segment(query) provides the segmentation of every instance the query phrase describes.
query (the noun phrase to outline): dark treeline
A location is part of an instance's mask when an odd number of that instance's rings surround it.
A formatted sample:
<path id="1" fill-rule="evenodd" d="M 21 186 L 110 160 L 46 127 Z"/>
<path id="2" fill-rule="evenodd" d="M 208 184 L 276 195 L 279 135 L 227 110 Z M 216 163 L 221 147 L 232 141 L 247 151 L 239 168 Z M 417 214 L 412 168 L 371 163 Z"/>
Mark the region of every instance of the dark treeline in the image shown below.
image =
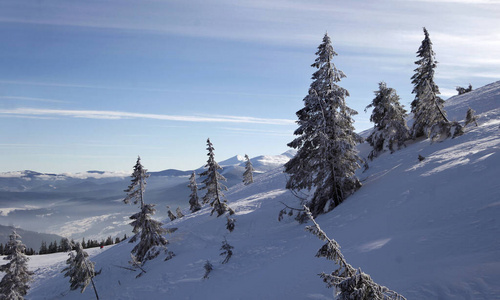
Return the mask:
<path id="1" fill-rule="evenodd" d="M 69 240 L 63 237 L 60 242 L 54 241 L 47 245 L 47 244 L 44 240 L 40 247 L 38 252 L 31 248 L 26 248 L 24 254 L 29 255 L 46 254 L 50 254 L 60 252 L 66 252 L 71 250 L 75 250 L 76 243 L 73 239 Z M 106 240 L 101 239 L 101 241 L 89 239 L 89 240 L 82 239 L 81 243 L 84 249 L 88 248 L 92 248 L 111 245 L 119 243 L 124 240 L 128 238 L 125 234 L 123 238 L 116 237 L 114 240 L 111 236 L 108 236 Z M 0 242 L 0 255 L 5 255 L 5 246 Z"/>

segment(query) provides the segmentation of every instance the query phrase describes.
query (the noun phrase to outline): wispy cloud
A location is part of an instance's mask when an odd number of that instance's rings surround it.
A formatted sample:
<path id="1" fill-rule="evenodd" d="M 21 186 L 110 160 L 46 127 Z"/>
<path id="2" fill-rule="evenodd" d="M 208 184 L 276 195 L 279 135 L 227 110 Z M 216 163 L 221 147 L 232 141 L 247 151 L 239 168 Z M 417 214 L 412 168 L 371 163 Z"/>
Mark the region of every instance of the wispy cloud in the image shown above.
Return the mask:
<path id="1" fill-rule="evenodd" d="M 283 131 L 267 130 L 249 129 L 243 128 L 225 127 L 221 127 L 221 129 L 232 132 L 236 132 L 239 134 L 256 135 L 260 136 L 264 135 L 275 136 L 289 136 L 294 132 L 292 131 Z"/>
<path id="2" fill-rule="evenodd" d="M 301 95 L 270 93 L 259 93 L 240 91 L 235 91 L 223 90 L 225 91 L 195 90 L 169 89 L 149 87 L 135 87 L 113 86 L 91 85 L 66 83 L 46 82 L 22 81 L 0 80 L 0 83 L 14 85 L 37 86 L 53 87 L 72 88 L 92 89 L 101 90 L 113 90 L 132 91 L 155 92 L 161 92 L 199 94 L 230 95 L 238 96 L 261 97 L 297 98 L 303 96 Z M 0 99 L 22 100 L 31 101 L 49 102 L 60 103 L 70 103 L 68 101 L 49 99 L 24 97 L 4 96 L 0 96 Z"/>
<path id="3" fill-rule="evenodd" d="M 148 119 L 169 121 L 186 122 L 226 123 L 238 123 L 261 124 L 284 125 L 294 124 L 294 120 L 282 119 L 276 119 L 260 118 L 244 116 L 218 116 L 214 117 L 204 116 L 167 115 L 159 114 L 135 113 L 116 111 L 79 110 L 40 109 L 38 108 L 17 108 L 15 109 L 0 109 L 0 115 L 25 117 L 26 116 L 54 116 L 75 118 L 98 119 L 116 120 L 127 119 Z"/>
<path id="4" fill-rule="evenodd" d="M 36 98 L 30 97 L 9 96 L 0 96 L 0 99 L 10 100 L 19 101 L 28 101 L 41 102 L 60 103 L 67 103 L 67 101 L 58 100 L 52 99 Z"/>

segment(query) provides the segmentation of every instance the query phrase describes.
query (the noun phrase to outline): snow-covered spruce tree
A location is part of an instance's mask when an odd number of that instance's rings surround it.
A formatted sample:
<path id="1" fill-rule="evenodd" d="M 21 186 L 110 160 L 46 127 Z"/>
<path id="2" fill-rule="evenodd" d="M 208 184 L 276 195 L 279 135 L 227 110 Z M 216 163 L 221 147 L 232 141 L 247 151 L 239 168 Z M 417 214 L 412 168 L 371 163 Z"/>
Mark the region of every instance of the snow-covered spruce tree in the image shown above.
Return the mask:
<path id="1" fill-rule="evenodd" d="M 29 271 L 28 268 L 27 263 L 29 259 L 24 253 L 26 246 L 22 243 L 21 238 L 14 230 L 9 236 L 9 240 L 4 249 L 4 254 L 7 256 L 3 259 L 10 261 L 6 264 L 0 266 L 0 271 L 5 272 L 4 276 L 0 282 L 0 299 L 9 299 L 22 300 L 27 293 L 33 272 Z"/>
<path id="2" fill-rule="evenodd" d="M 171 221 L 173 221 L 177 219 L 177 218 L 174 214 L 169 208 L 169 206 L 167 206 L 168 211 L 167 213 L 170 220 Z"/>
<path id="3" fill-rule="evenodd" d="M 368 274 L 362 272 L 360 268 L 357 270 L 348 264 L 340 250 L 340 247 L 334 239 L 330 239 L 314 219 L 312 214 L 308 207 L 304 206 L 305 213 L 313 224 L 312 226 L 306 226 L 306 230 L 317 236 L 321 240 L 326 242 L 317 252 L 316 257 L 324 257 L 328 260 L 332 260 L 339 267 L 330 274 L 321 273 L 320 276 L 327 285 L 328 288 L 335 287 L 336 291 L 336 299 L 341 300 L 370 300 L 375 299 L 380 300 L 384 299 L 405 300 L 406 298 L 389 289 L 374 282 Z"/>
<path id="4" fill-rule="evenodd" d="M 179 219 L 183 217 L 184 217 L 184 215 L 181 210 L 180 207 L 177 207 L 176 210 L 176 217 Z"/>
<path id="5" fill-rule="evenodd" d="M 406 123 L 406 111 L 400 103 L 400 99 L 395 90 L 388 87 L 385 82 L 379 82 L 379 91 L 375 91 L 375 97 L 370 105 L 366 107 L 365 111 L 369 108 L 374 107 L 370 119 L 370 121 L 374 123 L 374 129 L 370 135 L 366 140 L 373 148 L 368 157 L 370 160 L 377 156 L 381 152 L 388 149 L 391 153 L 395 151 L 394 145 L 397 145 L 398 149 L 403 146 L 405 141 L 409 139 L 409 130 Z"/>
<path id="6" fill-rule="evenodd" d="M 150 176 L 140 162 L 139 156 L 132 175 L 132 183 L 125 192 L 127 192 L 127 196 L 123 201 L 128 204 L 132 200 L 135 204 L 140 203 L 140 211 L 130 217 L 134 235 L 128 242 L 132 243 L 140 239 L 139 243 L 134 247 L 131 253 L 135 256 L 136 260 L 143 264 L 148 260 L 152 259 L 159 255 L 162 251 L 167 254 L 167 258 L 171 258 L 174 254 L 167 250 L 166 246 L 168 242 L 163 235 L 167 231 L 162 227 L 162 223 L 151 218 L 156 211 L 153 204 L 146 204 L 144 200 L 144 196 L 146 184 L 146 179 Z"/>
<path id="7" fill-rule="evenodd" d="M 167 230 L 162 227 L 162 223 L 151 218 L 151 216 L 155 214 L 156 210 L 153 204 L 145 204 L 141 211 L 130 217 L 133 221 L 131 224 L 134 228 L 133 229 L 134 236 L 130 240 L 130 242 L 134 242 L 139 238 L 139 243 L 132 249 L 131 253 L 135 256 L 136 260 L 143 264 L 148 260 L 154 259 L 163 251 L 167 256 L 166 260 L 174 256 L 172 252 L 167 250 L 166 245 L 169 243 L 163 235 L 167 233 Z"/>
<path id="8" fill-rule="evenodd" d="M 193 213 L 201 209 L 201 206 L 199 202 L 198 191 L 198 186 L 196 182 L 196 175 L 195 171 L 193 171 L 189 180 L 190 182 L 188 186 L 191 190 L 190 198 L 189 201 L 190 207 L 190 211 Z"/>
<path id="9" fill-rule="evenodd" d="M 206 189 L 207 191 L 205 195 L 202 199 L 203 203 L 209 203 L 212 208 L 211 214 L 217 211 L 217 218 L 227 212 L 231 215 L 235 212 L 227 205 L 227 201 L 224 196 L 223 191 L 227 191 L 227 187 L 220 182 L 227 181 L 225 177 L 220 174 L 218 170 L 222 170 L 222 169 L 215 160 L 214 149 L 213 145 L 209 139 L 207 139 L 207 148 L 208 152 L 207 156 L 209 157 L 205 166 L 208 169 L 198 175 L 206 178 L 201 182 L 205 185 L 200 189 Z"/>
<path id="10" fill-rule="evenodd" d="M 251 162 L 247 154 L 245 154 L 246 163 L 245 164 L 245 171 L 243 174 L 243 183 L 246 185 L 253 183 L 253 172 L 255 171 Z"/>
<path id="11" fill-rule="evenodd" d="M 476 111 L 471 108 L 468 108 L 466 115 L 465 123 L 464 127 L 468 125 L 469 124 L 474 123 L 476 127 L 478 126 L 477 119 L 479 118 L 475 115 Z"/>
<path id="12" fill-rule="evenodd" d="M 429 137 L 433 126 L 443 124 L 448 122 L 444 108 L 444 100 L 437 96 L 440 92 L 438 87 L 434 82 L 434 70 L 438 64 L 435 58 L 435 54 L 432 48 L 432 44 L 428 32 L 425 27 L 423 29 L 425 37 L 417 52 L 419 59 L 415 63 L 418 67 L 414 70 L 415 72 L 411 79 L 414 86 L 412 93 L 416 95 L 411 104 L 411 111 L 414 115 L 414 122 L 412 128 L 412 134 L 413 138 L 424 136 Z"/>
<path id="13" fill-rule="evenodd" d="M 63 252 L 67 252 L 72 250 L 74 246 L 74 245 L 69 239 L 65 238 L 64 237 L 61 241 L 60 246 L 61 251 Z"/>
<path id="14" fill-rule="evenodd" d="M 123 202 L 127 204 L 132 200 L 134 204 L 140 203 L 141 209 L 144 205 L 144 194 L 146 186 L 146 180 L 149 176 L 146 169 L 145 170 L 140 161 L 140 157 L 138 157 L 132 176 L 131 183 L 125 191 L 127 195 Z"/>
<path id="15" fill-rule="evenodd" d="M 315 62 L 312 66 L 317 69 L 312 76 L 313 81 L 310 86 L 308 95 L 304 99 L 304 107 L 296 113 L 299 127 L 294 133 L 298 137 L 288 144 L 289 147 L 297 149 L 297 154 L 285 164 L 285 172 L 290 175 L 286 187 L 294 191 L 306 189 L 313 191 L 306 204 L 311 210 L 314 216 L 330 211 L 341 203 L 351 194 L 361 187 L 361 183 L 355 175 L 355 170 L 359 168 L 360 159 L 355 148 L 356 144 L 362 141 L 361 137 L 354 132 L 352 116 L 358 113 L 346 105 L 345 98 L 349 95 L 348 91 L 337 84 L 345 75 L 342 71 L 338 70 L 332 62 L 333 57 L 337 55 L 332 46 L 329 36 L 325 34 L 323 42 L 319 45 Z"/>
<path id="16" fill-rule="evenodd" d="M 96 275 L 94 262 L 90 261 L 88 258 L 88 253 L 84 251 L 81 244 L 77 243 L 75 246 L 75 253 L 71 252 L 68 255 L 70 256 L 66 262 L 68 266 L 61 271 L 65 272 L 64 277 L 69 277 L 70 285 L 70 289 L 73 290 L 80 288 L 82 294 L 90 282 L 91 282 L 97 299 L 99 299 L 98 295 L 93 279 Z"/>

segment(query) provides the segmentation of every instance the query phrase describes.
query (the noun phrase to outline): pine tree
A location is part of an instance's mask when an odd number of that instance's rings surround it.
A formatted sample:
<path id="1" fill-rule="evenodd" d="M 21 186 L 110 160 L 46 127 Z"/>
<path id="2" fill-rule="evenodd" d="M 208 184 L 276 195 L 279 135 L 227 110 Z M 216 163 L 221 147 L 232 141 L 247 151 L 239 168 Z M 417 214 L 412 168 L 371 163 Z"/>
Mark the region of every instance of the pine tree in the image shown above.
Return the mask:
<path id="1" fill-rule="evenodd" d="M 134 235 L 129 242 L 134 242 L 139 238 L 139 243 L 134 247 L 131 253 L 135 255 L 136 260 L 143 264 L 148 260 L 154 259 L 156 257 L 163 251 L 168 257 L 174 254 L 169 252 L 166 246 L 168 242 L 162 234 L 166 234 L 166 230 L 162 227 L 162 223 L 151 218 L 151 217 L 156 211 L 153 204 L 145 204 L 141 211 L 130 217 L 130 219 L 135 220 L 130 224 L 134 227 L 133 229 Z"/>
<path id="2" fill-rule="evenodd" d="M 181 210 L 180 207 L 177 207 L 176 210 L 176 217 L 179 219 L 183 217 L 184 217 L 184 215 Z"/>
<path id="3" fill-rule="evenodd" d="M 39 252 L 39 254 L 47 254 L 48 252 L 47 246 L 45 241 L 42 241 L 41 246 Z"/>
<path id="4" fill-rule="evenodd" d="M 96 273 L 94 269 L 96 264 L 88 259 L 88 253 L 84 251 L 81 244 L 77 243 L 75 246 L 75 253 L 71 252 L 68 255 L 70 256 L 66 262 L 68 266 L 61 271 L 65 272 L 64 277 L 69 277 L 70 285 L 70 289 L 73 290 L 80 288 L 82 294 L 90 282 L 91 283 L 95 292 L 96 298 L 99 299 L 95 285 L 92 279 L 95 277 Z"/>
<path id="5" fill-rule="evenodd" d="M 403 146 L 405 141 L 409 139 L 409 130 L 405 122 L 406 110 L 399 103 L 400 98 L 399 97 L 394 89 L 387 87 L 386 82 L 379 82 L 379 91 L 375 91 L 375 97 L 370 105 L 367 106 L 365 110 L 372 107 L 373 109 L 370 119 L 370 121 L 374 123 L 374 129 L 370 135 L 366 140 L 373 148 L 368 157 L 370 160 L 377 156 L 381 152 L 388 149 L 391 153 L 395 151 L 394 144 L 397 144 L 398 149 Z"/>
<path id="6" fill-rule="evenodd" d="M 169 208 L 169 206 L 167 206 L 168 209 L 167 214 L 170 220 L 170 221 L 174 221 L 176 218 L 177 220 L 177 218 Z"/>
<path id="7" fill-rule="evenodd" d="M 243 181 L 245 185 L 249 185 L 249 184 L 253 183 L 253 172 L 255 171 L 251 162 L 247 154 L 245 154 L 246 163 L 245 164 L 245 171 L 243 175 Z"/>
<path id="8" fill-rule="evenodd" d="M 143 208 L 145 204 L 144 201 L 144 195 L 146 184 L 146 180 L 149 176 L 146 169 L 145 170 L 140 161 L 140 157 L 138 157 L 132 176 L 132 181 L 128 188 L 124 191 L 128 194 L 127 195 L 123 202 L 127 204 L 132 200 L 134 204 L 141 203 L 140 207 Z"/>
<path id="9" fill-rule="evenodd" d="M 206 178 L 201 182 L 205 185 L 201 188 L 208 190 L 202 200 L 204 204 L 210 202 L 210 206 L 214 208 L 211 213 L 217 212 L 217 218 L 227 212 L 231 215 L 235 212 L 226 204 L 227 202 L 223 193 L 223 191 L 227 190 L 227 187 L 220 182 L 227 181 L 225 177 L 221 175 L 218 171 L 222 169 L 215 160 L 214 148 L 212 143 L 207 138 L 207 148 L 208 152 L 207 156 L 209 157 L 205 166 L 208 169 L 199 175 Z"/>
<path id="10" fill-rule="evenodd" d="M 23 300 L 29 289 L 29 282 L 31 281 L 31 277 L 34 273 L 28 270 L 27 263 L 29 259 L 24 253 L 26 250 L 26 246 L 22 243 L 21 238 L 15 230 L 9 235 L 9 240 L 4 249 L 5 256 L 4 259 L 10 261 L 6 264 L 0 266 L 0 271 L 5 272 L 4 276 L 0 282 L 0 299 L 10 299 Z"/>
<path id="11" fill-rule="evenodd" d="M 477 119 L 479 118 L 475 115 L 476 111 L 471 108 L 468 108 L 466 115 L 465 123 L 464 127 L 471 123 L 474 123 L 476 127 L 478 126 Z"/>
<path id="12" fill-rule="evenodd" d="M 71 251 L 74 245 L 66 238 L 62 238 L 64 239 L 61 239 L 60 248 L 62 252 L 66 252 Z"/>
<path id="13" fill-rule="evenodd" d="M 132 199 L 135 205 L 140 202 L 140 211 L 130 217 L 134 235 L 129 241 L 131 243 L 135 242 L 139 239 L 139 243 L 135 246 L 131 252 L 135 257 L 136 260 L 143 264 L 147 261 L 157 257 L 162 251 L 166 253 L 168 257 L 172 257 L 173 253 L 168 251 L 166 247 L 168 242 L 163 235 L 167 231 L 162 227 L 162 223 L 151 218 L 151 216 L 155 214 L 156 210 L 153 204 L 146 204 L 144 198 L 146 184 L 146 180 L 149 176 L 146 169 L 140 164 L 140 157 L 138 157 L 132 176 L 132 182 L 126 191 L 127 196 L 123 201 L 128 204 Z"/>
<path id="14" fill-rule="evenodd" d="M 113 240 L 111 236 L 108 236 L 104 244 L 107 245 L 113 245 Z"/>
<path id="15" fill-rule="evenodd" d="M 326 242 L 317 252 L 316 257 L 324 257 L 328 260 L 332 260 L 339 267 L 330 274 L 321 273 L 319 275 L 327 285 L 328 288 L 335 287 L 336 291 L 336 299 L 343 300 L 359 300 L 384 299 L 405 300 L 406 298 L 389 289 L 374 282 L 369 275 L 361 271 L 361 269 L 356 270 L 345 260 L 338 244 L 334 239 L 330 239 L 314 219 L 312 214 L 308 208 L 304 206 L 305 213 L 309 219 L 314 224 L 311 226 L 306 226 L 306 230 L 317 236 L 321 240 Z"/>
<path id="16" fill-rule="evenodd" d="M 191 190 L 190 198 L 189 201 L 190 207 L 190 211 L 193 213 L 201 209 L 201 206 L 199 202 L 198 191 L 198 187 L 196 181 L 196 175 L 195 171 L 193 171 L 190 178 L 190 182 L 188 186 Z"/>
<path id="17" fill-rule="evenodd" d="M 438 87 L 434 82 L 434 70 L 438 64 L 435 58 L 435 54 L 432 48 L 432 44 L 428 32 L 425 27 L 423 29 L 425 37 L 416 54 L 420 59 L 415 62 L 418 67 L 414 70 L 415 72 L 411 79 L 414 86 L 412 93 L 416 95 L 411 104 L 411 111 L 414 115 L 414 122 L 412 128 L 412 132 L 413 138 L 424 136 L 429 137 L 433 126 L 438 126 L 449 122 L 446 117 L 446 113 L 444 109 L 444 100 L 437 96 L 440 92 Z"/>
<path id="18" fill-rule="evenodd" d="M 313 192 L 307 203 L 314 216 L 329 211 L 343 202 L 345 198 L 362 186 L 355 174 L 355 170 L 359 168 L 360 159 L 355 148 L 356 144 L 362 141 L 361 137 L 354 132 L 352 116 L 358 113 L 346 105 L 345 98 L 349 95 L 348 91 L 337 84 L 345 75 L 342 71 L 338 70 L 332 62 L 333 57 L 337 55 L 332 46 L 329 36 L 325 34 L 323 41 L 319 46 L 316 53 L 317 57 L 312 66 L 317 69 L 312 76 L 313 81 L 310 86 L 308 95 L 304 99 L 304 107 L 296 113 L 299 127 L 294 133 L 298 137 L 288 144 L 289 147 L 297 149 L 297 154 L 290 161 L 285 164 L 285 172 L 290 175 L 286 187 L 294 191 L 306 189 Z"/>

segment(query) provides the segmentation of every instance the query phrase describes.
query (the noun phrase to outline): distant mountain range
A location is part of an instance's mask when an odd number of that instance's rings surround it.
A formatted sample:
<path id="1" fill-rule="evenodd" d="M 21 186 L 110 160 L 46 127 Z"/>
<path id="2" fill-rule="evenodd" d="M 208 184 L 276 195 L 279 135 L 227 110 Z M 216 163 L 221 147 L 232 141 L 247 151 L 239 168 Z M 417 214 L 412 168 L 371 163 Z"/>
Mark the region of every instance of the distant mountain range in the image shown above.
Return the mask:
<path id="1" fill-rule="evenodd" d="M 16 228 L 12 226 L 6 226 L 0 225 L 0 242 L 5 246 L 9 239 L 10 234 L 15 230 L 21 237 L 22 242 L 26 245 L 27 248 L 31 248 L 37 251 L 39 250 L 41 245 L 42 241 L 44 241 L 48 244 L 55 241 L 59 244 L 62 237 L 58 235 L 41 233 L 30 231 L 25 230 L 20 228 Z"/>
<path id="2" fill-rule="evenodd" d="M 125 195 L 124 191 L 130 183 L 130 173 L 91 170 L 86 172 L 54 174 L 26 170 L 0 173 L 0 224 L 12 224 L 27 230 L 55 233 L 77 239 L 82 237 L 96 239 L 119 236 L 130 235 L 129 216 L 137 209 L 133 206 L 120 203 Z M 158 219 L 166 219 L 168 206 L 172 209 L 178 207 L 187 208 L 190 191 L 188 187 L 189 177 L 193 170 L 184 171 L 172 169 L 155 172 L 150 172 L 145 196 L 147 202 L 156 204 Z M 262 155 L 250 159 L 255 170 L 254 177 L 281 166 L 296 153 L 292 150 L 279 155 Z M 221 172 L 227 179 L 226 186 L 230 187 L 242 182 L 242 177 L 245 167 L 244 156 L 237 155 L 218 163 L 224 168 Z M 195 170 L 197 175 L 204 171 L 203 166 Z"/>

